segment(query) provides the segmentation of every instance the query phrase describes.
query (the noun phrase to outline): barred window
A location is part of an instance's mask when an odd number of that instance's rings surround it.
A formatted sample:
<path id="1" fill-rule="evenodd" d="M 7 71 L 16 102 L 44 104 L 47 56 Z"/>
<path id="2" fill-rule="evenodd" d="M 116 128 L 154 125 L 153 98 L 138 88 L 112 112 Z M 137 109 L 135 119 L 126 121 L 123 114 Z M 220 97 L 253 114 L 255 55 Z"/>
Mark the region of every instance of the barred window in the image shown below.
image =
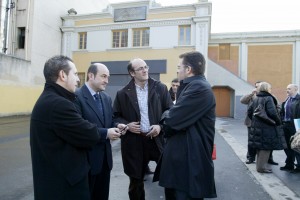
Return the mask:
<path id="1" fill-rule="evenodd" d="M 190 45 L 191 43 L 191 26 L 189 25 L 185 25 L 183 26 L 179 26 L 179 45 Z"/>
<path id="2" fill-rule="evenodd" d="M 79 49 L 86 49 L 87 37 L 87 33 L 85 32 L 80 32 L 79 35 Z"/>
<path id="3" fill-rule="evenodd" d="M 128 45 L 128 30 L 117 30 L 112 32 L 113 34 L 113 42 L 112 47 L 114 48 L 127 47 Z"/>
<path id="4" fill-rule="evenodd" d="M 150 30 L 149 28 L 145 28 L 143 29 L 133 29 L 133 47 L 149 46 L 149 36 Z"/>

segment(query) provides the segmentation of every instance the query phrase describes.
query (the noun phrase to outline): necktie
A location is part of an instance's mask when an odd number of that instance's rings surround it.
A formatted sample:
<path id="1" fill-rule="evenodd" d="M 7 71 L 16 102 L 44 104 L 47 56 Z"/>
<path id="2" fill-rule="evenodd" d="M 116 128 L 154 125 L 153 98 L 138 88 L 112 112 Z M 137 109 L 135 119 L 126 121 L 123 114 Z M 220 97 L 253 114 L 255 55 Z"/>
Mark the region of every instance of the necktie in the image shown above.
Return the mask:
<path id="1" fill-rule="evenodd" d="M 286 120 L 290 120 L 291 118 L 291 106 L 293 98 L 291 97 L 287 100 L 286 105 L 285 116 Z"/>
<path id="2" fill-rule="evenodd" d="M 102 116 L 103 120 L 104 118 L 104 113 L 103 108 L 102 101 L 99 94 L 97 93 L 93 95 L 95 99 L 96 105 L 99 110 L 100 116 Z"/>

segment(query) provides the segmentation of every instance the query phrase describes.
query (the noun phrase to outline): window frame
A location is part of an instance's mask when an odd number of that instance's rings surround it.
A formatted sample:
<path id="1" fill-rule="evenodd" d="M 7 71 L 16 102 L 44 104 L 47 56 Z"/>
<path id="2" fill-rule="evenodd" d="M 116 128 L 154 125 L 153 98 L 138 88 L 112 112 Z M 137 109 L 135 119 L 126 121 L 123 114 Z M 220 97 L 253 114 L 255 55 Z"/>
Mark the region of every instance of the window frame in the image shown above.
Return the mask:
<path id="1" fill-rule="evenodd" d="M 112 30 L 112 48 L 124 48 L 128 47 L 128 29 L 122 29 L 118 30 Z M 118 37 L 118 45 L 115 45 L 115 40 L 114 33 L 118 33 L 119 34 Z"/>
<path id="2" fill-rule="evenodd" d="M 82 50 L 86 49 L 87 45 L 87 32 L 79 32 L 78 35 L 79 35 L 78 40 L 78 49 Z"/>
<path id="3" fill-rule="evenodd" d="M 148 27 L 144 28 L 140 28 L 132 29 L 132 47 L 148 47 L 150 42 L 150 28 Z M 135 40 L 135 32 L 136 32 L 140 33 L 137 35 L 139 35 L 137 40 Z M 135 41 L 138 41 L 138 44 L 135 44 Z M 145 37 L 144 34 L 144 33 L 146 33 Z M 144 45 L 145 44 L 147 45 Z"/>
<path id="4" fill-rule="evenodd" d="M 191 25 L 180 25 L 178 29 L 178 45 L 180 46 L 191 45 Z M 189 28 L 189 40 L 187 40 L 187 31 Z M 183 37 L 182 39 L 184 40 L 181 40 L 181 31 L 183 28 Z"/>

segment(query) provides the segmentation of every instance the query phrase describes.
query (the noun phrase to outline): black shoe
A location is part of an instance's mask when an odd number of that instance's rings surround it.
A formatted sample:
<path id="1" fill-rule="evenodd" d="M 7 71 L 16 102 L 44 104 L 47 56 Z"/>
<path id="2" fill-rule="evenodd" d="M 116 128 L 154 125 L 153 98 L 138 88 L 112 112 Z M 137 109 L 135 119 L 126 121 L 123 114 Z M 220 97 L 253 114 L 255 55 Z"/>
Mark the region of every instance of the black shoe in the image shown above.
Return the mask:
<path id="1" fill-rule="evenodd" d="M 300 168 L 298 167 L 297 167 L 291 171 L 289 172 L 295 174 L 297 173 L 300 173 Z"/>
<path id="2" fill-rule="evenodd" d="M 278 163 L 273 161 L 274 160 L 269 160 L 268 163 L 272 165 L 278 165 Z"/>
<path id="3" fill-rule="evenodd" d="M 248 164 L 254 163 L 255 161 L 251 159 L 247 159 L 245 163 Z"/>
<path id="4" fill-rule="evenodd" d="M 294 167 L 292 166 L 288 166 L 284 165 L 286 166 L 280 167 L 280 170 L 287 171 L 295 170 L 294 169 Z"/>

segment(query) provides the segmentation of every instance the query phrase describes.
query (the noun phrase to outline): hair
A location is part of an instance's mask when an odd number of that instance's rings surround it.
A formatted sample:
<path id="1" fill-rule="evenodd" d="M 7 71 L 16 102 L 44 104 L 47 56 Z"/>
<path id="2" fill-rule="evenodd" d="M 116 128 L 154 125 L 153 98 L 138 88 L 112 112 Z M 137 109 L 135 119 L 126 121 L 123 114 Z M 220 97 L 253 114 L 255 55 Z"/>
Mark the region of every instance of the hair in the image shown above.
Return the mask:
<path id="1" fill-rule="evenodd" d="M 176 78 L 172 80 L 172 84 L 174 81 L 174 83 L 178 83 L 179 82 L 178 78 Z"/>
<path id="2" fill-rule="evenodd" d="M 57 55 L 47 60 L 44 66 L 44 70 L 43 71 L 46 82 L 56 82 L 58 78 L 59 74 L 60 71 L 62 70 L 68 75 L 71 68 L 69 62 L 73 62 L 74 61 L 70 58 L 66 56 L 61 55 Z"/>
<path id="3" fill-rule="evenodd" d="M 128 73 L 130 74 L 130 72 L 134 72 L 134 67 L 133 69 L 132 62 L 134 60 L 129 61 L 129 62 L 127 66 Z"/>
<path id="4" fill-rule="evenodd" d="M 296 89 L 297 92 L 298 90 L 298 85 L 296 84 L 289 84 Z"/>
<path id="5" fill-rule="evenodd" d="M 258 88 L 258 91 L 261 92 L 269 92 L 271 88 L 271 85 L 267 82 L 261 82 Z"/>
<path id="6" fill-rule="evenodd" d="M 87 81 L 89 81 L 89 73 L 95 74 L 93 75 L 96 76 L 98 71 L 98 67 L 97 64 L 93 63 L 93 65 L 92 63 L 88 69 L 87 74 Z"/>
<path id="7" fill-rule="evenodd" d="M 205 66 L 206 62 L 204 57 L 200 52 L 196 51 L 190 51 L 192 52 L 187 52 L 180 55 L 179 58 L 181 58 L 184 60 L 182 61 L 185 66 L 190 66 L 194 75 L 203 75 L 205 71 Z"/>

